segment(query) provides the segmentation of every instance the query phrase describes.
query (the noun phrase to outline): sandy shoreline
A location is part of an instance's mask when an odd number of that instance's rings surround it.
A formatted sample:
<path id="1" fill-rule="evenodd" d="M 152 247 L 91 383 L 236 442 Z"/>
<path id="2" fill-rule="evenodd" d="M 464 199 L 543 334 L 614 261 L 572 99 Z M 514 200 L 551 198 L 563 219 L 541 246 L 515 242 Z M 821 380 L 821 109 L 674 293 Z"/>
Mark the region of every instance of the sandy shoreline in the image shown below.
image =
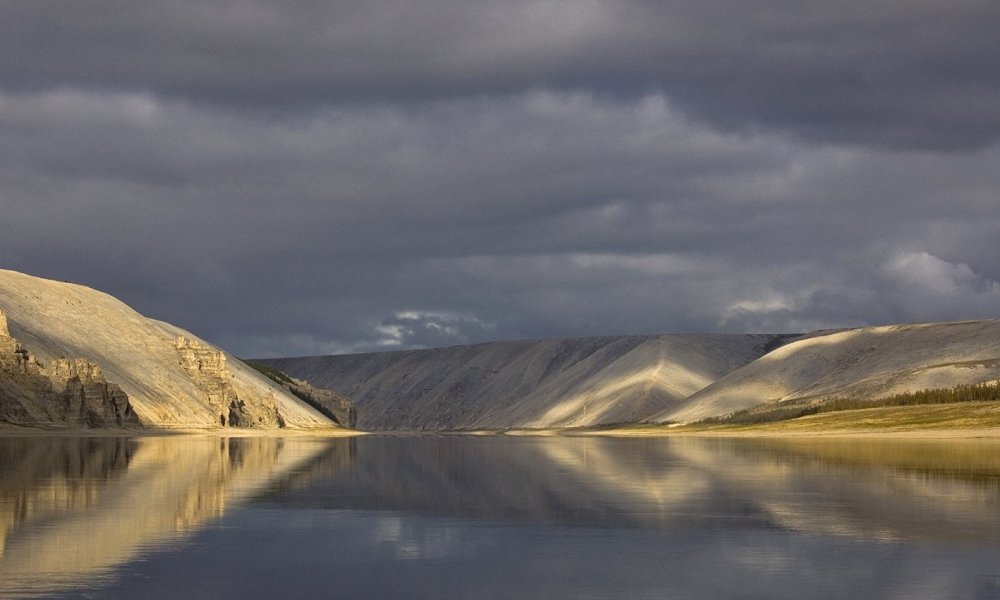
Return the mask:
<path id="1" fill-rule="evenodd" d="M 375 435 L 449 435 L 479 437 L 594 437 L 617 438 L 663 438 L 686 437 L 717 438 L 815 438 L 955 440 L 961 439 L 1000 440 L 1000 429 L 992 428 L 905 430 L 824 430 L 797 431 L 759 429 L 749 430 L 691 430 L 681 431 L 665 429 L 649 430 L 538 430 L 419 432 L 374 432 L 339 430 L 167 430 L 37 430 L 0 428 L 0 437 L 91 437 L 96 438 L 119 437 L 127 438 L 164 437 L 191 437 L 246 438 L 255 437 L 278 438 L 336 438 Z"/>
<path id="2" fill-rule="evenodd" d="M 368 435 L 368 432 L 344 429 L 271 429 L 265 430 L 243 429 L 75 429 L 35 429 L 18 427 L 0 426 L 0 437 L 130 437 L 209 437 L 310 437 L 335 438 Z"/>
<path id="3" fill-rule="evenodd" d="M 844 438 L 867 439 L 892 438 L 897 439 L 992 439 L 1000 441 L 1000 429 L 992 428 L 960 428 L 913 430 L 864 430 L 860 429 L 830 430 L 771 430 L 762 428 L 739 430 L 697 430 L 677 431 L 629 430 L 585 431 L 556 434 L 561 435 L 633 438 L 668 437 L 711 437 L 720 438 L 727 437 L 750 438 Z"/>

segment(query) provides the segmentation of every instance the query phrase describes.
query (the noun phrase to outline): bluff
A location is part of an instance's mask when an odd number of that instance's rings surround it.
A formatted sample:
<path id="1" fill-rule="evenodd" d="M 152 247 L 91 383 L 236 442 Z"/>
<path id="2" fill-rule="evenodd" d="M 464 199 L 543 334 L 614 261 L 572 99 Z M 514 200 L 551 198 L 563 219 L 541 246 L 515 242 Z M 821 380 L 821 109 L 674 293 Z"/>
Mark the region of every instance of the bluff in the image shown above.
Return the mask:
<path id="1" fill-rule="evenodd" d="M 0 272 L 0 424 L 67 429 L 100 427 L 209 428 L 323 428 L 336 426 L 329 418 L 220 349 L 182 329 L 144 317 L 110 295 L 79 285 L 42 279 L 7 270 Z"/>

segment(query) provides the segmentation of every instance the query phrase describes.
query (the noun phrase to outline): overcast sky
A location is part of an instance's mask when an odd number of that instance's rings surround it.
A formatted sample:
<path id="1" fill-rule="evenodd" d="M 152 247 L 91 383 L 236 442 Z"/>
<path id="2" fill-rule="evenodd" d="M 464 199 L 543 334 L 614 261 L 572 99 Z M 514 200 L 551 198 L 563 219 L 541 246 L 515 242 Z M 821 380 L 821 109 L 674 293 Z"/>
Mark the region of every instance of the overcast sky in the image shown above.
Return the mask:
<path id="1" fill-rule="evenodd" d="M 672 332 L 782 332 L 885 323 L 1000 317 L 1000 3 L 995 0 L 736 0 L 710 3 L 703 0 L 259 0 L 8 0 L 0 3 L 0 267 L 77 282 L 110 292 L 146 315 L 178 324 L 242 356 L 284 356 L 436 346 L 509 338 Z"/>

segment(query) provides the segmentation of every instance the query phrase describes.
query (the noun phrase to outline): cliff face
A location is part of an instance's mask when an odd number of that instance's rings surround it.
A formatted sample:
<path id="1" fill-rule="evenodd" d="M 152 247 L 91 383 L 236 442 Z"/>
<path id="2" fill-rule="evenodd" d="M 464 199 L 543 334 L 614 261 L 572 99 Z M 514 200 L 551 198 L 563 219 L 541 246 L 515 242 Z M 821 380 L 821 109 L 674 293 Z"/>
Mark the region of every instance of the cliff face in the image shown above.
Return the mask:
<path id="1" fill-rule="evenodd" d="M 0 309 L 0 421 L 21 425 L 49 424 L 89 428 L 138 426 L 139 422 L 132 409 L 127 395 L 117 384 L 107 381 L 98 365 L 86 359 L 57 359 L 44 366 L 25 348 L 9 335 L 6 314 Z"/>
<path id="2" fill-rule="evenodd" d="M 266 395 L 259 402 L 248 404 L 240 398 L 233 385 L 233 375 L 228 368 L 226 356 L 223 352 L 192 339 L 179 335 L 175 343 L 180 359 L 181 365 L 202 390 L 204 399 L 213 410 L 218 413 L 220 426 L 239 427 L 262 427 L 269 428 L 286 426 L 284 420 L 277 408 L 273 392 Z"/>
<path id="3" fill-rule="evenodd" d="M 65 428 L 142 426 L 161 428 L 327 428 L 336 426 L 329 418 L 221 350 L 172 325 L 145 318 L 112 297 L 86 287 L 0 270 L 0 420 L 0 424 Z"/>

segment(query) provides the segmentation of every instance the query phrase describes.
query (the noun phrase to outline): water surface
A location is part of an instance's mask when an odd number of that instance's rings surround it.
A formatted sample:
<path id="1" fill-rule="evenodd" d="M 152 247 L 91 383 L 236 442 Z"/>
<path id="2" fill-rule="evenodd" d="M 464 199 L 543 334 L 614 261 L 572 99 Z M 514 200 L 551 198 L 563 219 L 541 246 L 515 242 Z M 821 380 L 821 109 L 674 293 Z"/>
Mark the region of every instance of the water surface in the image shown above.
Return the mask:
<path id="1" fill-rule="evenodd" d="M 537 438 L 434 436 L 372 436 L 346 439 L 166 437 L 150 438 L 0 438 L 0 597 L 175 598 L 845 598 L 998 598 L 1000 589 L 1000 444 L 972 441 L 918 442 L 914 441 Z"/>

